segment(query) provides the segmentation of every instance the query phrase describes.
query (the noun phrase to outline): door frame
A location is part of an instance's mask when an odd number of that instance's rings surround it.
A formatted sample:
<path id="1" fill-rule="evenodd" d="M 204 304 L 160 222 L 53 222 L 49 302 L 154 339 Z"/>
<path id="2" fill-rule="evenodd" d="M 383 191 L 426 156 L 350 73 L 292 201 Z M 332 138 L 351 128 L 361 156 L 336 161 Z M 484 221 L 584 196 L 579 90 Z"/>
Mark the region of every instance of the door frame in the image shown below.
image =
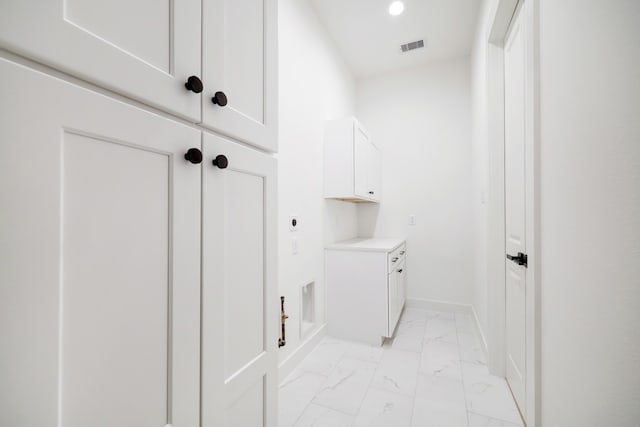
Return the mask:
<path id="1" fill-rule="evenodd" d="M 520 408 L 529 426 L 541 426 L 540 390 L 540 367 L 541 283 L 540 194 L 539 34 L 539 0 L 496 0 L 492 5 L 489 15 L 491 24 L 485 47 L 487 55 L 488 159 L 488 188 L 490 201 L 488 209 L 487 314 L 487 360 L 490 371 L 497 376 L 506 377 L 506 341 L 505 337 L 506 317 L 505 198 L 505 122 L 504 42 L 509 32 L 512 18 L 516 12 L 520 13 L 524 30 L 526 51 L 525 64 L 525 181 L 526 249 L 528 256 L 528 267 L 526 271 L 526 316 L 525 320 L 526 366 L 525 407 Z"/>

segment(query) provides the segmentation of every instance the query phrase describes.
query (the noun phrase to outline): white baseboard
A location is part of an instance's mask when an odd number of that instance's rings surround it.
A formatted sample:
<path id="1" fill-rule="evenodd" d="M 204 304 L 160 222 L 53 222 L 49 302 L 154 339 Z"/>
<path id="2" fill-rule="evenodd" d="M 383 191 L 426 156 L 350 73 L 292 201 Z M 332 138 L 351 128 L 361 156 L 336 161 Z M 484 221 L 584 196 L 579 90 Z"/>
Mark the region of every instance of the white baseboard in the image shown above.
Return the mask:
<path id="1" fill-rule="evenodd" d="M 458 312 L 463 313 L 472 314 L 472 306 L 468 304 L 464 304 L 451 302 L 441 301 L 428 299 L 414 298 L 406 298 L 406 307 L 440 311 Z"/>
<path id="2" fill-rule="evenodd" d="M 281 383 L 300 363 L 304 358 L 312 352 L 326 334 L 326 323 L 325 323 L 309 334 L 309 336 L 285 359 L 279 364 L 279 383 Z"/>

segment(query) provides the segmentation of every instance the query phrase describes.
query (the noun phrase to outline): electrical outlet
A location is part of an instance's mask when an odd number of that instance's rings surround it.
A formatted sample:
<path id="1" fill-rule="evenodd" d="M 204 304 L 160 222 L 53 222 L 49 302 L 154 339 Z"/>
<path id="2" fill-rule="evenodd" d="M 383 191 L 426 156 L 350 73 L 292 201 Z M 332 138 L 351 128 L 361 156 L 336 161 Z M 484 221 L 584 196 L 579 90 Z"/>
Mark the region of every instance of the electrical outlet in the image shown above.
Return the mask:
<path id="1" fill-rule="evenodd" d="M 298 216 L 294 214 L 289 217 L 289 227 L 290 231 L 297 231 L 299 227 L 299 221 Z"/>

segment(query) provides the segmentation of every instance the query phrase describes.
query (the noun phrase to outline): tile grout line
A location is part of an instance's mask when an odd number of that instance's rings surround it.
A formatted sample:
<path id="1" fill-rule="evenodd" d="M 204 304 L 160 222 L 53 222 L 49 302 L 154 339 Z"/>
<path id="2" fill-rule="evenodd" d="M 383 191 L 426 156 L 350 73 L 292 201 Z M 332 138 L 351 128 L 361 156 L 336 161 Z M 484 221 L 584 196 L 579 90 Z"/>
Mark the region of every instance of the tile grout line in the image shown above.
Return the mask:
<path id="1" fill-rule="evenodd" d="M 411 427 L 413 424 L 413 419 L 416 406 L 418 383 L 420 376 L 421 371 L 420 370 L 422 363 L 422 356 L 424 352 L 424 348 L 426 331 L 426 327 L 429 320 L 428 315 L 425 319 L 425 324 L 422 336 L 421 343 L 420 360 L 419 360 L 417 377 L 416 382 L 416 388 L 414 392 L 412 409 L 411 414 L 409 426 Z M 428 312 L 424 309 L 425 313 Z"/>
<path id="2" fill-rule="evenodd" d="M 466 388 L 464 374 L 462 367 L 462 360 L 460 340 L 459 333 L 458 317 L 454 315 L 454 320 L 456 327 L 456 339 L 458 348 L 459 362 L 459 367 L 461 376 L 463 392 L 464 396 L 465 412 L 467 420 L 467 426 L 470 426 L 469 412 L 468 407 L 469 409 L 467 398 Z"/>
<path id="3" fill-rule="evenodd" d="M 382 360 L 384 357 L 384 350 L 379 362 L 377 362 L 376 367 L 371 378 L 367 387 L 364 395 L 361 401 L 353 421 L 352 426 L 356 423 L 358 416 L 360 413 L 363 403 L 367 396 L 377 372 L 380 367 Z"/>
<path id="4" fill-rule="evenodd" d="M 318 405 L 317 403 L 313 403 L 314 399 L 315 399 L 322 388 L 321 386 L 318 391 L 314 394 L 310 400 L 304 407 L 300 414 L 293 422 L 292 427 L 296 427 L 295 426 L 305 413 L 309 407 L 312 403 L 316 405 L 321 406 L 328 409 L 332 409 L 322 405 Z M 315 374 L 325 378 L 323 385 L 337 367 L 340 362 L 344 356 L 344 352 L 337 361 L 335 365 L 329 370 L 326 376 L 321 374 Z M 316 347 L 312 352 L 318 348 Z M 308 357 L 312 354 L 310 353 L 307 357 Z"/>

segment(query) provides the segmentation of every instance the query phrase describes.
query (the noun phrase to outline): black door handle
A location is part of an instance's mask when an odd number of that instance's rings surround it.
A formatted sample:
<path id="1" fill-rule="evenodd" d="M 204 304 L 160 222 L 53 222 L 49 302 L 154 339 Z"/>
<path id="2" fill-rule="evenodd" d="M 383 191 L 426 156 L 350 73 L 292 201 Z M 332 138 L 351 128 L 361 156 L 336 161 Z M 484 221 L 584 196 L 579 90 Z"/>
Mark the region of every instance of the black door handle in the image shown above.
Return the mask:
<path id="1" fill-rule="evenodd" d="M 519 265 L 526 267 L 524 268 L 528 267 L 528 255 L 521 252 L 520 252 L 515 256 L 507 254 L 506 253 L 506 258 L 518 264 Z"/>

